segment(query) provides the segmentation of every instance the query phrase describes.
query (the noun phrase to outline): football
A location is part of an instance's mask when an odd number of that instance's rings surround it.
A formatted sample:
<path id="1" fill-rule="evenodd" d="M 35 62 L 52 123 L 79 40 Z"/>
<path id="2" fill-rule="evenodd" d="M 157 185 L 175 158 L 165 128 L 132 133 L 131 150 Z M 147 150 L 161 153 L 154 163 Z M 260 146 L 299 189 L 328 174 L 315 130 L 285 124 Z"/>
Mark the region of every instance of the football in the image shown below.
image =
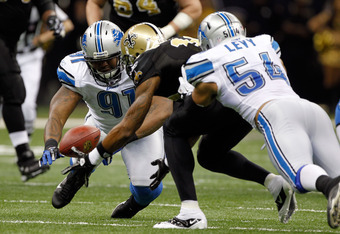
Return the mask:
<path id="1" fill-rule="evenodd" d="M 100 130 L 93 126 L 83 125 L 81 126 L 73 127 L 66 132 L 62 138 L 59 145 L 59 149 L 60 153 L 66 156 L 73 157 L 77 157 L 79 156 L 70 149 L 74 146 L 76 147 L 76 148 L 84 153 L 88 153 L 94 149 L 97 145 L 100 138 Z"/>

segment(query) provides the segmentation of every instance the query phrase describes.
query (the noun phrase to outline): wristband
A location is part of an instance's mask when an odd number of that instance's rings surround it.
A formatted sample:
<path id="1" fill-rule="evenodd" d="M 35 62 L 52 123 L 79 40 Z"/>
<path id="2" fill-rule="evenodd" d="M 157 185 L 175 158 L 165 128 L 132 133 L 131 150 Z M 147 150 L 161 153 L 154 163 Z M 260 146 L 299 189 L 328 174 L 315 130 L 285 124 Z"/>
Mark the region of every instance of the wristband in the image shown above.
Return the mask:
<path id="1" fill-rule="evenodd" d="M 45 150 L 51 147 L 58 147 L 58 143 L 55 139 L 49 138 L 45 143 Z"/>
<path id="2" fill-rule="evenodd" d="M 183 12 L 179 12 L 172 21 L 172 22 L 176 24 L 177 27 L 181 30 L 183 30 L 190 26 L 193 22 L 193 19 L 187 14 Z"/>
<path id="3" fill-rule="evenodd" d="M 97 146 L 96 149 L 97 147 L 98 152 L 102 158 L 107 158 L 112 156 L 112 153 L 107 152 L 103 146 L 101 141 Z"/>

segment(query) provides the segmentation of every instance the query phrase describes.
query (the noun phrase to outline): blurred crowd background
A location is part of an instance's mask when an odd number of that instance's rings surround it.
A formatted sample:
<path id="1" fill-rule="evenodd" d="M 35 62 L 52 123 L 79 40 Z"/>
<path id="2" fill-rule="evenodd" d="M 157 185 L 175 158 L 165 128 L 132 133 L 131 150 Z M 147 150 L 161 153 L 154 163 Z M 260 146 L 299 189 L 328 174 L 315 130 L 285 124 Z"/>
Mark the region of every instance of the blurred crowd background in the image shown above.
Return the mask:
<path id="1" fill-rule="evenodd" d="M 203 7 L 203 13 L 200 19 L 193 23 L 191 27 L 180 34 L 196 37 L 199 22 L 207 15 L 214 11 L 223 10 L 233 13 L 242 21 L 247 31 L 247 36 L 255 36 L 263 33 L 272 35 L 281 47 L 281 57 L 286 67 L 293 89 L 302 97 L 322 105 L 330 114 L 334 113 L 335 106 L 339 99 L 340 87 L 340 0 L 220 0 L 201 0 Z M 38 105 L 48 105 L 51 98 L 60 86 L 56 74 L 56 70 L 61 59 L 66 55 L 80 50 L 79 39 L 87 27 L 85 11 L 86 0 L 56 0 L 57 4 L 67 13 L 74 24 L 76 28 L 62 40 L 56 42 L 48 50 L 45 56 L 42 77 L 42 82 L 38 98 Z M 109 11 L 109 5 L 105 8 Z"/>

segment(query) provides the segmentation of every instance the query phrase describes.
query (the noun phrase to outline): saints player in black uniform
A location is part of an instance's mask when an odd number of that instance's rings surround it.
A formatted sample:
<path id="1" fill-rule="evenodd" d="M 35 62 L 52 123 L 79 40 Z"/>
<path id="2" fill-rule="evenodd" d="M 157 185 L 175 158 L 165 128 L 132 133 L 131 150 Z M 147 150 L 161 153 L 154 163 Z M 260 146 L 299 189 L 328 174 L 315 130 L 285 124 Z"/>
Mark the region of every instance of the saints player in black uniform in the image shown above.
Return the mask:
<path id="1" fill-rule="evenodd" d="M 202 14 L 202 6 L 199 0 L 155 0 L 151 1 L 129 0 L 125 1 L 111 0 L 87 0 L 86 15 L 89 26 L 90 25 L 95 22 L 102 19 L 103 15 L 103 9 L 107 1 L 111 7 L 110 14 L 110 21 L 118 25 L 124 32 L 137 23 L 145 22 L 149 22 L 161 28 L 163 34 L 166 39 L 175 35 L 175 34 L 191 25 L 193 21 L 197 19 Z"/>
<path id="2" fill-rule="evenodd" d="M 189 38 L 174 38 L 162 43 L 162 35 L 158 28 L 149 23 L 141 23 L 130 28 L 124 35 L 122 39 L 122 47 L 123 61 L 130 76 L 136 84 L 136 98 L 121 123 L 115 126 L 91 154 L 97 154 L 104 158 L 109 156 L 129 142 L 139 138 L 135 131 L 142 125 L 146 115 L 150 115 L 150 107 L 154 96 L 162 97 L 164 101 L 160 108 L 174 109 L 169 122 L 165 124 L 165 148 L 172 175 L 175 181 L 182 203 L 181 214 L 165 224 L 155 224 L 156 228 L 207 228 L 206 218 L 198 205 L 192 173 L 194 165 L 194 161 L 188 138 L 207 133 L 217 133 L 203 137 L 199 154 L 199 161 L 202 166 L 210 170 L 239 178 L 257 182 L 268 187 L 268 181 L 279 182 L 275 192 L 270 190 L 271 193 L 279 194 L 283 186 L 281 177 L 277 176 L 254 164 L 238 153 L 230 150 L 251 130 L 251 126 L 232 110 L 225 108 L 218 102 L 206 108 L 199 107 L 192 102 L 190 94 L 186 98 L 190 101 L 170 101 L 169 96 L 175 97 L 180 84 L 178 78 L 181 74 L 181 67 L 190 56 L 201 51 L 197 39 Z M 168 171 L 164 158 L 153 163 L 161 168 L 153 177 L 156 178 L 151 185 L 151 189 L 156 188 Z M 113 213 L 138 212 L 141 207 L 136 206 L 130 199 L 116 208 Z M 155 114 L 153 124 L 149 129 L 150 133 L 162 126 L 167 116 L 161 118 Z M 91 165 L 85 165 L 74 169 L 81 170 L 86 174 L 86 169 Z M 228 137 L 221 134 L 218 130 L 228 133 Z M 179 149 L 185 149 L 176 158 Z M 285 193 L 280 197 L 285 201 Z M 82 175 L 78 173 L 80 180 Z"/>
<path id="3" fill-rule="evenodd" d="M 25 131 L 24 119 L 21 106 L 25 98 L 26 93 L 23 81 L 20 75 L 20 69 L 16 59 L 16 49 L 17 43 L 21 34 L 27 27 L 31 10 L 33 4 L 36 5 L 43 19 L 49 27 L 49 29 L 54 31 L 55 35 L 60 36 L 63 32 L 63 28 L 61 22 L 56 16 L 54 9 L 54 4 L 52 0 L 29 0 L 25 1 L 19 0 L 0 1 L 0 49 L 1 53 L 0 60 L 0 96 L 3 100 L 3 108 L 2 112 L 4 121 L 6 125 L 12 143 L 15 148 L 18 159 L 17 163 L 22 176 L 22 180 L 25 181 L 42 173 L 49 169 L 48 165 L 40 168 L 38 162 L 35 158 L 33 153 L 30 149 L 28 142 L 29 141 L 26 129 Z"/>

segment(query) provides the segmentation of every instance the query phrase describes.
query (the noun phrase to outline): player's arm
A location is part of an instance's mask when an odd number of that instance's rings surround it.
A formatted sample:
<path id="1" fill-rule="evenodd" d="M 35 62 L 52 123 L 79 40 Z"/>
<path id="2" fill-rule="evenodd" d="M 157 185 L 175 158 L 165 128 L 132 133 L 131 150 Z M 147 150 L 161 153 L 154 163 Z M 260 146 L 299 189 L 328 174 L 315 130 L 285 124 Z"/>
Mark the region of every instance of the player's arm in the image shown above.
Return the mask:
<path id="1" fill-rule="evenodd" d="M 79 102 L 83 97 L 77 93 L 70 90 L 63 86 L 57 91 L 50 103 L 49 117 L 45 127 L 44 136 L 45 148 L 42 156 L 39 163 L 41 165 L 39 166 L 48 164 L 51 165 L 57 158 L 61 157 L 58 147 L 58 142 L 60 141 L 62 134 L 62 130 L 67 120 Z"/>
<path id="2" fill-rule="evenodd" d="M 192 94 L 192 98 L 195 103 L 199 106 L 205 107 L 210 105 L 215 98 L 217 94 L 218 89 L 216 83 L 215 83 L 209 82 L 211 83 L 201 83 L 197 84 Z"/>
<path id="3" fill-rule="evenodd" d="M 55 39 L 54 33 L 51 31 L 44 31 L 33 39 L 33 43 L 35 46 L 39 46 L 45 48 L 47 48 L 50 42 L 54 41 Z M 65 30 L 65 35 L 74 29 L 74 25 L 70 19 L 68 19 L 62 22 Z M 42 27 L 47 27 L 45 23 L 44 24 Z"/>
<path id="4" fill-rule="evenodd" d="M 180 11 L 170 23 L 161 29 L 166 39 L 167 39 L 173 36 L 180 31 L 185 29 L 190 26 L 193 22 L 195 20 L 199 18 L 202 13 L 202 6 L 200 0 L 178 0 Z"/>
<path id="5" fill-rule="evenodd" d="M 141 126 L 150 108 L 153 99 L 153 95 L 155 91 L 158 87 L 160 82 L 160 77 L 156 76 L 149 79 L 140 84 L 136 89 L 136 98 L 132 105 L 131 105 L 122 121 L 111 130 L 104 139 L 97 147 L 99 154 L 103 156 L 106 152 L 110 155 L 124 146 L 129 142 L 137 138 L 135 131 Z"/>
<path id="6" fill-rule="evenodd" d="M 61 138 L 62 134 L 62 130 L 67 120 L 79 102 L 82 98 L 82 96 L 75 92 L 63 86 L 62 86 L 53 97 L 50 103 L 49 116 L 45 128 L 44 136 L 44 140 L 53 139 L 59 142 Z"/>
<path id="7" fill-rule="evenodd" d="M 152 100 L 152 103 L 148 112 L 142 125 L 136 132 L 138 139 L 141 138 L 145 137 L 153 133 L 162 126 L 166 119 L 172 114 L 173 110 L 173 101 L 167 98 L 158 96 L 154 96 Z"/>
<path id="8" fill-rule="evenodd" d="M 87 21 L 89 26 L 90 25 L 97 21 L 102 19 L 103 17 L 103 8 L 107 0 L 88 0 L 86 4 L 86 15 Z"/>

